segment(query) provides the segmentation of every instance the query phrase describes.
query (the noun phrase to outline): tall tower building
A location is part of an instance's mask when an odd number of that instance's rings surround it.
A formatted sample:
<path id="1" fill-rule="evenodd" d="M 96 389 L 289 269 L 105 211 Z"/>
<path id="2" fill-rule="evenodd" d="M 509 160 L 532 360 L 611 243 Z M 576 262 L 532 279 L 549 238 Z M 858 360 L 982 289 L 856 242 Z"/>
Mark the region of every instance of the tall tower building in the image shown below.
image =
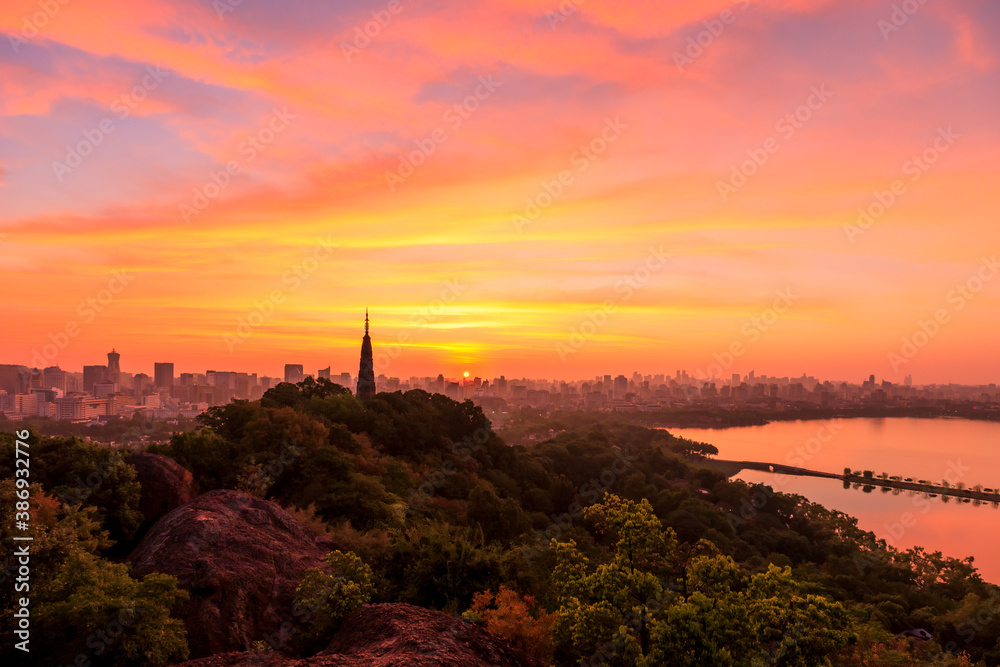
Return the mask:
<path id="1" fill-rule="evenodd" d="M 284 382 L 295 384 L 304 381 L 304 370 L 302 364 L 286 364 L 284 370 Z"/>
<path id="2" fill-rule="evenodd" d="M 117 385 L 120 378 L 120 368 L 119 364 L 120 354 L 116 352 L 113 347 L 112 352 L 108 353 L 108 359 L 107 374 L 106 378 L 108 382 L 111 382 Z"/>
<path id="3" fill-rule="evenodd" d="M 0 390 L 4 390 L 11 396 L 22 393 L 24 383 L 22 379 L 22 374 L 21 367 L 16 365 L 0 364 Z"/>
<path id="4" fill-rule="evenodd" d="M 95 384 L 106 381 L 107 367 L 102 365 L 90 365 L 83 367 L 83 392 L 93 395 Z"/>
<path id="5" fill-rule="evenodd" d="M 154 387 L 161 388 L 172 388 L 174 384 L 174 363 L 162 363 L 154 362 Z"/>
<path id="6" fill-rule="evenodd" d="M 368 312 L 366 308 L 365 333 L 362 343 L 360 366 L 357 385 L 357 398 L 364 399 L 375 396 L 376 391 L 371 340 L 369 334 L 369 323 Z"/>

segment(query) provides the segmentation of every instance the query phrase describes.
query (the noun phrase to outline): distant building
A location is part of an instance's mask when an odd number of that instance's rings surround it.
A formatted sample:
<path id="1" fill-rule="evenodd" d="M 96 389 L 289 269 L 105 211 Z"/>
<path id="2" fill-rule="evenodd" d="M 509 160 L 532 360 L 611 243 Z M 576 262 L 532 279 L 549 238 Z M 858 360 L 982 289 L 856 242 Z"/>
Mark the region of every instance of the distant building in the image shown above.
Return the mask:
<path id="1" fill-rule="evenodd" d="M 133 378 L 133 390 L 136 395 L 140 396 L 144 394 L 151 383 L 151 377 L 144 373 L 138 373 Z"/>
<path id="2" fill-rule="evenodd" d="M 22 371 L 21 366 L 5 364 L 0 364 L 0 390 L 6 391 L 8 395 L 12 396 L 21 392 L 25 383 L 22 380 Z"/>
<path id="3" fill-rule="evenodd" d="M 108 353 L 107 381 L 118 384 L 120 379 L 120 354 L 116 352 L 114 349 Z"/>
<path id="4" fill-rule="evenodd" d="M 369 333 L 369 321 L 367 309 L 366 308 L 365 330 L 365 334 L 362 341 L 360 364 L 357 386 L 357 394 L 358 398 L 363 399 L 369 398 L 374 396 L 376 392 L 371 339 Z"/>
<path id="5" fill-rule="evenodd" d="M 284 370 L 284 382 L 297 383 L 304 381 L 304 376 L 303 365 L 299 364 L 286 364 Z"/>
<path id="6" fill-rule="evenodd" d="M 623 375 L 619 375 L 614 380 L 614 393 L 615 399 L 623 399 L 628 390 L 628 379 Z"/>
<path id="7" fill-rule="evenodd" d="M 55 366 L 46 368 L 43 370 L 44 378 L 44 388 L 49 389 L 59 389 L 64 395 L 67 391 L 67 379 L 68 373 Z"/>
<path id="8" fill-rule="evenodd" d="M 329 366 L 324 369 L 319 369 L 318 372 L 317 377 L 321 379 L 325 379 L 330 380 L 331 378 L 331 367 Z"/>
<path id="9" fill-rule="evenodd" d="M 87 394 L 94 395 L 94 387 L 97 383 L 106 381 L 107 375 L 107 366 L 101 365 L 90 365 L 83 367 L 83 384 L 82 391 Z"/>
<path id="10" fill-rule="evenodd" d="M 154 363 L 154 387 L 159 388 L 171 388 L 174 384 L 174 363 Z"/>

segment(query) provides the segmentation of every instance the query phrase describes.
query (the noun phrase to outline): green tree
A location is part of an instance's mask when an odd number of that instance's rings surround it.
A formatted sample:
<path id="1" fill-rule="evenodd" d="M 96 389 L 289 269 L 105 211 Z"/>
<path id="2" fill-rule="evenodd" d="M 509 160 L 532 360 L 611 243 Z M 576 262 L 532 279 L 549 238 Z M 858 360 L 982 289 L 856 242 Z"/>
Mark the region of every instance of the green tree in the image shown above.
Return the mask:
<path id="1" fill-rule="evenodd" d="M 152 573 L 139 582 L 131 578 L 125 565 L 112 563 L 97 556 L 96 552 L 108 544 L 107 533 L 100 528 L 95 507 L 63 507 L 36 484 L 28 488 L 31 520 L 29 529 L 32 573 L 30 585 L 32 636 L 31 655 L 36 664 L 80 664 L 76 658 L 81 655 L 93 665 L 165 665 L 188 658 L 188 650 L 183 622 L 169 615 L 176 605 L 187 598 L 187 593 L 177 589 L 176 578 Z M 0 557 L 8 564 L 14 562 L 14 534 L 25 535 L 24 531 L 13 532 L 16 485 L 15 480 L 0 481 Z M 13 637 L 14 595 L 13 586 L 2 586 L 0 590 L 0 629 L 6 637 Z"/>
<path id="2" fill-rule="evenodd" d="M 135 477 L 135 469 L 125 463 L 121 453 L 77 438 L 39 438 L 31 436 L 31 479 L 40 483 L 45 490 L 60 499 L 65 504 L 78 507 L 93 507 L 113 542 L 132 539 L 144 518 L 137 508 L 142 490 Z M 14 478 L 14 439 L 9 436 L 0 439 L 0 477 Z"/>
<path id="3" fill-rule="evenodd" d="M 831 659 L 855 638 L 847 612 L 842 605 L 820 596 L 799 594 L 799 586 L 792 578 L 790 568 L 779 569 L 772 564 L 766 572 L 747 577 L 728 556 L 701 557 L 692 566 L 692 595 L 686 600 L 670 607 L 652 622 L 652 649 L 649 656 L 653 664 L 669 664 L 683 667 L 709 664 L 747 667 L 758 664 L 804 667 L 830 664 Z"/>
<path id="4" fill-rule="evenodd" d="M 305 638 L 306 650 L 327 643 L 349 613 L 369 602 L 374 591 L 372 570 L 357 556 L 350 552 L 345 553 L 338 550 L 327 554 L 326 562 L 329 573 L 317 568 L 308 569 L 296 591 L 295 608 L 309 611 L 310 624 Z"/>
<path id="5" fill-rule="evenodd" d="M 556 561 L 551 580 L 559 596 L 559 621 L 556 631 L 557 642 L 571 647 L 572 652 L 581 657 L 603 654 L 622 660 L 637 660 L 647 653 L 649 646 L 649 624 L 652 614 L 661 606 L 666 596 L 661 578 L 671 575 L 670 558 L 677 545 L 673 530 L 663 527 L 647 500 L 636 502 L 607 494 L 602 502 L 587 509 L 584 517 L 595 523 L 596 531 L 607 535 L 614 543 L 611 562 L 591 568 L 589 559 L 581 554 L 575 541 L 564 542 L 551 541 Z"/>

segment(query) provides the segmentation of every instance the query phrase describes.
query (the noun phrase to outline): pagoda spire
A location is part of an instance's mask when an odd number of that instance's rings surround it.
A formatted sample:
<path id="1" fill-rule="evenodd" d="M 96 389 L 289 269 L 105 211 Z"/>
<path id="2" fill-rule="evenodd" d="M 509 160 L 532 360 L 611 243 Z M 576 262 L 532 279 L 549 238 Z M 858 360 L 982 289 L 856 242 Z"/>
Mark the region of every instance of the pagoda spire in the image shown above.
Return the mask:
<path id="1" fill-rule="evenodd" d="M 374 396 L 376 392 L 371 339 L 369 333 L 369 323 L 368 310 L 366 307 L 365 330 L 365 334 L 362 340 L 362 344 L 356 396 L 362 399 L 370 398 Z"/>

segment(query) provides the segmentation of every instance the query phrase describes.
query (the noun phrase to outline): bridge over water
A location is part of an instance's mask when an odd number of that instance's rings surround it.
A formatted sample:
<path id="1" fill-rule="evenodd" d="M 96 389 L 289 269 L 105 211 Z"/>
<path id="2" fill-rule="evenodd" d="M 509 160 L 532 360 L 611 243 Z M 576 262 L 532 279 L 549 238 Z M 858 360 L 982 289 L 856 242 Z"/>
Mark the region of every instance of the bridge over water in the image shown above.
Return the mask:
<path id="1" fill-rule="evenodd" d="M 734 476 L 743 470 L 753 470 L 778 474 L 826 478 L 840 480 L 848 484 L 858 484 L 867 486 L 914 491 L 985 502 L 1000 503 L 1000 489 L 975 490 L 927 483 L 870 477 L 860 474 L 838 474 L 773 463 L 749 461 L 738 461 L 715 459 L 702 459 L 708 466 L 730 477 Z"/>

